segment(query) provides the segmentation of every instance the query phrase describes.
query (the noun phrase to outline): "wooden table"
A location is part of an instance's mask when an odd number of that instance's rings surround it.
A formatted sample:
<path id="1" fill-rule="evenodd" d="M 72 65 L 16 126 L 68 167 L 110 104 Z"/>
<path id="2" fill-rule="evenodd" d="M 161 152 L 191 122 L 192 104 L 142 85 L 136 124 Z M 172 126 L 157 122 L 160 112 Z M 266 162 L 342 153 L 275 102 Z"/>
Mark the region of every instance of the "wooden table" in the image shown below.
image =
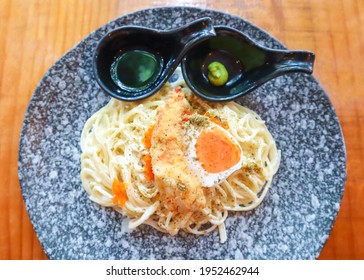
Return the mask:
<path id="1" fill-rule="evenodd" d="M 34 0 L 0 0 L 0 259 L 47 259 L 35 234 L 24 206 L 19 185 L 17 170 L 18 144 L 21 126 L 28 103 L 36 86 L 48 68 L 76 43 L 92 31 L 118 16 L 144 8 L 162 6 L 185 5 L 212 9 L 230 13 L 246 19 L 269 32 L 291 49 L 306 49 L 314 51 L 317 57 L 315 66 L 314 75 L 327 91 L 339 117 L 345 138 L 348 158 L 348 177 L 341 208 L 332 232 L 319 258 L 324 259 L 364 259 L 364 128 L 364 1 L 360 0 L 242 0 L 197 0 L 175 1 L 167 0 L 142 1 L 128 0 L 54 0 L 50 1 Z"/>

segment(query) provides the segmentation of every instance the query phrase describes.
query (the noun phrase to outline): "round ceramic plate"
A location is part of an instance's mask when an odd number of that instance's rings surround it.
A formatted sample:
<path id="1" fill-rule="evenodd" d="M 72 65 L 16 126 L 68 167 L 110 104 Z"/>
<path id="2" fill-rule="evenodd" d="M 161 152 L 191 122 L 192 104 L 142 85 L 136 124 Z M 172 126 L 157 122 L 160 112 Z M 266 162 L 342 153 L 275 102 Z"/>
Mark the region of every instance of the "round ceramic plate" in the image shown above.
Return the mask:
<path id="1" fill-rule="evenodd" d="M 143 225 L 131 232 L 125 232 L 122 215 L 112 209 L 104 208 L 90 201 L 81 185 L 80 175 L 80 135 L 86 120 L 109 100 L 96 83 L 92 70 L 92 56 L 97 43 L 106 33 L 118 27 L 131 24 L 161 29 L 170 29 L 179 27 L 201 17 L 210 17 L 215 24 L 231 26 L 242 31 L 262 45 L 273 48 L 285 48 L 281 43 L 257 27 L 240 18 L 219 12 L 194 8 L 171 7 L 144 10 L 123 16 L 111 22 L 89 35 L 50 68 L 33 94 L 25 117 L 20 141 L 19 158 L 19 176 L 25 204 L 37 235 L 47 255 L 52 259 L 313 259 L 317 257 L 329 235 L 340 206 L 346 175 L 346 159 L 344 142 L 337 116 L 327 95 L 314 78 L 304 74 L 289 74 L 275 79 L 237 101 L 255 111 L 263 118 L 282 152 L 281 165 L 265 200 L 257 209 L 249 212 L 230 213 L 226 221 L 228 241 L 221 245 L 217 230 L 205 236 L 198 237 L 182 232 L 173 237 Z"/>

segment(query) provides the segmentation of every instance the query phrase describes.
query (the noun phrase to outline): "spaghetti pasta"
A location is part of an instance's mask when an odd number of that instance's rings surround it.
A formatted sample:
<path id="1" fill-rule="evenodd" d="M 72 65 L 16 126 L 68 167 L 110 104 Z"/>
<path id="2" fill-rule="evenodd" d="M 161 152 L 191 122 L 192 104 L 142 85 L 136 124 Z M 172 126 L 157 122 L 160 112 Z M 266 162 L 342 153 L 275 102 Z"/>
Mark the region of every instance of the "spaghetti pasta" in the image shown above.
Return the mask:
<path id="1" fill-rule="evenodd" d="M 206 234 L 218 228 L 220 235 L 221 242 L 225 242 L 227 237 L 224 222 L 228 215 L 228 211 L 248 211 L 258 206 L 267 194 L 280 162 L 280 153 L 277 149 L 275 142 L 261 118 L 254 112 L 234 102 L 219 104 L 205 102 L 192 95 L 190 91 L 180 79 L 172 85 L 168 83 L 155 95 L 143 101 L 131 103 L 124 102 L 113 99 L 105 106 L 89 118 L 84 127 L 81 137 L 82 154 L 81 159 L 81 177 L 83 187 L 87 192 L 91 200 L 105 207 L 112 207 L 130 219 L 128 228 L 135 228 L 142 224 L 147 224 L 162 232 L 174 235 L 180 230 L 199 235 Z M 176 89 L 184 96 L 193 110 L 205 118 L 215 118 L 215 123 L 221 123 L 238 144 L 241 150 L 241 161 L 238 169 L 225 178 L 221 179 L 211 186 L 201 186 L 204 204 L 199 208 L 193 209 L 173 208 L 165 203 L 165 195 L 161 192 L 166 192 L 151 175 L 156 158 L 150 157 L 155 132 L 151 136 L 151 130 L 158 120 L 162 108 L 166 106 L 171 95 Z M 122 193 L 122 197 L 117 196 Z"/>

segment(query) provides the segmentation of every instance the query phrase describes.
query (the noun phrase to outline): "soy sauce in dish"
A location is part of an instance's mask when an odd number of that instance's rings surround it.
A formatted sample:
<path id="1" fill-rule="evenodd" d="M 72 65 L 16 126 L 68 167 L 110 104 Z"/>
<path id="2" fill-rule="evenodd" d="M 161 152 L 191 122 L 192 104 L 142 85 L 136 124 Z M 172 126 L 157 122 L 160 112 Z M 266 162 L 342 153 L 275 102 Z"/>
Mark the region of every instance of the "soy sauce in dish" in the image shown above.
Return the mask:
<path id="1" fill-rule="evenodd" d="M 142 90 L 155 81 L 158 77 L 162 69 L 163 62 L 161 57 L 150 52 L 143 50 L 132 50 L 124 53 L 115 59 L 111 66 L 110 70 L 111 78 L 120 88 L 129 90 L 130 91 L 137 91 Z"/>

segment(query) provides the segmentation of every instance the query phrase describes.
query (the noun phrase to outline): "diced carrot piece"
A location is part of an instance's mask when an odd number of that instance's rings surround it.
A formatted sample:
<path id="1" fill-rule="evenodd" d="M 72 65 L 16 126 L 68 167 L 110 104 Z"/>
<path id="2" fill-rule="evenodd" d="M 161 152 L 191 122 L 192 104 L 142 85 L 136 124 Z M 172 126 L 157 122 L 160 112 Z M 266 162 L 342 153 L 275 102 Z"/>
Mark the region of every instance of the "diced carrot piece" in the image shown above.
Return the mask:
<path id="1" fill-rule="evenodd" d="M 154 174 L 152 168 L 152 162 L 151 155 L 149 154 L 147 154 L 143 156 L 143 161 L 145 162 L 144 169 L 144 173 L 147 180 L 154 180 Z"/>
<path id="2" fill-rule="evenodd" d="M 147 131 L 146 131 L 144 136 L 143 141 L 145 148 L 149 150 L 151 146 L 151 142 L 152 134 L 154 127 L 154 125 L 153 125 L 149 127 Z"/>
<path id="3" fill-rule="evenodd" d="M 121 182 L 116 178 L 115 177 L 112 184 L 112 188 L 114 195 L 112 201 L 120 207 L 123 207 L 126 202 L 128 199 L 128 198 L 126 190 L 126 184 L 122 182 Z"/>

